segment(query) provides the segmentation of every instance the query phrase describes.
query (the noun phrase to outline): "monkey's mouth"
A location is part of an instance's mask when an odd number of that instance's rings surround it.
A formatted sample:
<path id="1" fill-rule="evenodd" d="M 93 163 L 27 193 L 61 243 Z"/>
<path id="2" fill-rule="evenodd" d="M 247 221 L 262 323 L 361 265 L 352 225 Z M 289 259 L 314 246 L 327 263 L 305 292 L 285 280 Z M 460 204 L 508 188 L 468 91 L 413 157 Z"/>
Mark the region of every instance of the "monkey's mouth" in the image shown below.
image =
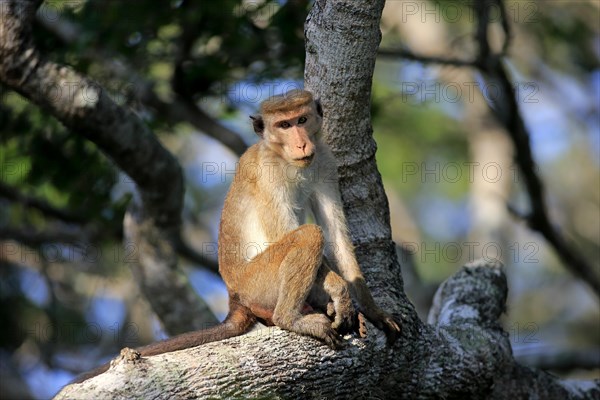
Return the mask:
<path id="1" fill-rule="evenodd" d="M 296 161 L 302 164 L 307 165 L 311 163 L 314 158 L 315 154 L 316 153 L 313 153 L 309 155 L 295 160 Z"/>

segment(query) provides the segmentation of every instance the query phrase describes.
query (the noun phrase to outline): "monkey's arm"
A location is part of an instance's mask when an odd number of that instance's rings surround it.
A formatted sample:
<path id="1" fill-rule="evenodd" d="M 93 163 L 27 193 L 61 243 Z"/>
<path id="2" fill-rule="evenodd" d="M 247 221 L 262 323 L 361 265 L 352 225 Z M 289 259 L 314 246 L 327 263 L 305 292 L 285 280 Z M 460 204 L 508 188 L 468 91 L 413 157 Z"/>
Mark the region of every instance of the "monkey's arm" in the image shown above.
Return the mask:
<path id="1" fill-rule="evenodd" d="M 360 311 L 377 327 L 385 332 L 389 343 L 394 343 L 400 330 L 399 324 L 389 315 L 380 309 L 376 304 L 366 283 L 355 256 L 354 249 L 348 234 L 346 221 L 336 180 L 330 182 L 321 182 L 311 200 L 311 207 L 317 222 L 323 230 L 326 239 L 325 256 L 334 264 L 333 268 L 339 272 L 345 280 L 349 282 L 353 297 L 358 302 Z"/>

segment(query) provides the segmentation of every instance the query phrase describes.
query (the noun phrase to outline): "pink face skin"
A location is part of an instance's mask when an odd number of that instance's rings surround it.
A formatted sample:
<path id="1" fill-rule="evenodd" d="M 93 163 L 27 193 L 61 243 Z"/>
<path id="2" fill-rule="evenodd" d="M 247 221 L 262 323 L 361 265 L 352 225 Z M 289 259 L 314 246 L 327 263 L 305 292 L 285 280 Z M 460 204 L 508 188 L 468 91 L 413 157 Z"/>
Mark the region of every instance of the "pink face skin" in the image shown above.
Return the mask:
<path id="1" fill-rule="evenodd" d="M 299 167 L 306 167 L 310 165 L 314 158 L 315 152 L 315 147 L 314 138 L 320 129 L 321 125 L 321 120 L 313 106 L 307 106 L 293 112 L 289 113 L 276 114 L 268 121 L 269 133 L 267 140 L 273 149 L 283 158 L 288 162 Z"/>

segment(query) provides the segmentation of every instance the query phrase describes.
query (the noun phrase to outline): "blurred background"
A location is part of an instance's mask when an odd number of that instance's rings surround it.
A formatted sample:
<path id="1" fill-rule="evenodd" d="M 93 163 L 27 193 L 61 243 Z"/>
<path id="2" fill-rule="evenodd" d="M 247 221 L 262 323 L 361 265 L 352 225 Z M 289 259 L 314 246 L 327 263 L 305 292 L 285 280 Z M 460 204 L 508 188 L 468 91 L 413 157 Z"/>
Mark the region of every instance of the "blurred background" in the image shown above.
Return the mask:
<path id="1" fill-rule="evenodd" d="M 378 58 L 373 85 L 372 112 L 378 162 L 390 204 L 393 231 L 408 294 L 424 319 L 437 285 L 468 261 L 480 258 L 503 260 L 509 279 L 509 305 L 503 322 L 521 362 L 575 378 L 600 378 L 600 311 L 597 294 L 564 266 L 552 247 L 517 215 L 530 211 L 522 173 L 514 161 L 512 140 L 496 118 L 499 89 L 475 68 L 451 61 L 475 58 L 477 20 L 469 1 L 387 1 L 382 21 L 382 49 L 393 49 Z M 67 64 L 98 81 L 118 103 L 134 110 L 178 159 L 184 170 L 187 184 L 183 214 L 185 240 L 210 261 L 202 264 L 181 256 L 180 266 L 220 320 L 227 312 L 226 291 L 216 271 L 216 241 L 220 209 L 239 155 L 256 140 L 247 118 L 266 97 L 302 86 L 304 51 L 303 24 L 312 2 L 307 0 L 253 1 L 115 1 L 53 0 L 41 5 L 34 28 L 36 44 L 52 61 Z M 123 346 L 133 347 L 167 337 L 136 285 L 128 265 L 135 250 L 122 244 L 122 222 L 133 184 L 92 143 L 66 129 L 52 117 L 11 90 L 0 88 L 0 398 L 48 398 L 77 374 L 115 356 Z M 530 139 L 537 173 L 545 184 L 548 215 L 572 248 L 600 275 L 600 2 L 590 1 L 505 1 L 505 18 L 490 12 L 489 45 L 500 52 L 507 36 L 501 21 L 507 21 L 511 31 L 504 61 Z M 66 85 L 51 92 L 59 95 L 75 87 Z"/>

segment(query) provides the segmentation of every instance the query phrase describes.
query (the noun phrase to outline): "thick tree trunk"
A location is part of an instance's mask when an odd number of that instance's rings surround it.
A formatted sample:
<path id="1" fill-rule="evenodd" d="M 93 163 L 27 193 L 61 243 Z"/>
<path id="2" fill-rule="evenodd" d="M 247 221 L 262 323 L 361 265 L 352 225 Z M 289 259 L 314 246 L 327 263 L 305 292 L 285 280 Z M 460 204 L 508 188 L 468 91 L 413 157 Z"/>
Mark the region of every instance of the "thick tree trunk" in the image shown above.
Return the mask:
<path id="1" fill-rule="evenodd" d="M 418 317 L 403 291 L 403 284 L 394 244 L 391 238 L 389 207 L 375 159 L 376 144 L 373 138 L 370 111 L 371 87 L 376 55 L 381 36 L 379 25 L 384 1 L 316 1 L 305 24 L 306 48 L 305 86 L 320 99 L 324 112 L 323 132 L 337 160 L 340 185 L 345 211 L 358 260 L 366 276 L 369 286 L 383 308 L 400 316 L 406 331 L 418 327 Z"/>

